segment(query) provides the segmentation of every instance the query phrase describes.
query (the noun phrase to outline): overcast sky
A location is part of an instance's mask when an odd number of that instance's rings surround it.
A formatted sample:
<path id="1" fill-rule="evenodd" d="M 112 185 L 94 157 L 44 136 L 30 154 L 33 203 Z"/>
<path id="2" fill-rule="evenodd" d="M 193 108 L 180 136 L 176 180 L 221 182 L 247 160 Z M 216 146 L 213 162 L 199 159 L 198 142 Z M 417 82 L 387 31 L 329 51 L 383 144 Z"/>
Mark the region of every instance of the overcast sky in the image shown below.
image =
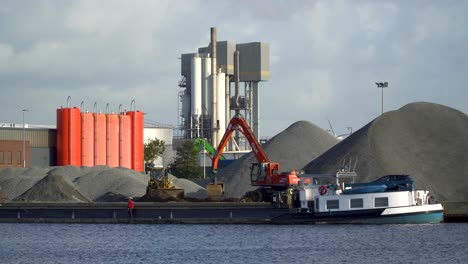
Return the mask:
<path id="1" fill-rule="evenodd" d="M 94 101 L 103 112 L 108 102 L 111 110 L 117 112 L 119 104 L 129 110 L 131 100 L 135 99 L 137 108 L 147 113 L 145 119 L 176 126 L 180 72 L 180 54 L 196 52 L 197 47 L 208 46 L 211 26 L 217 27 L 218 40 L 228 40 L 240 43 L 260 41 L 269 43 L 271 79 L 260 84 L 260 128 L 262 137 L 273 136 L 296 121 L 307 120 L 325 129 L 329 129 L 328 118 L 338 134 L 347 132 L 347 126 L 356 130 L 378 116 L 381 110 L 381 90 L 376 88 L 375 81 L 389 81 L 389 88 L 384 91 L 384 111 L 397 109 L 410 102 L 423 101 L 439 103 L 468 113 L 468 1 L 263 1 L 214 1 L 209 0 L 165 1 L 95 1 L 11 1 L 1 0 L 0 8 L 0 123 L 22 123 L 21 109 L 27 108 L 26 123 L 55 125 L 56 109 L 67 105 L 67 97 L 71 95 L 73 107 L 84 101 L 86 109 L 93 110 Z"/>

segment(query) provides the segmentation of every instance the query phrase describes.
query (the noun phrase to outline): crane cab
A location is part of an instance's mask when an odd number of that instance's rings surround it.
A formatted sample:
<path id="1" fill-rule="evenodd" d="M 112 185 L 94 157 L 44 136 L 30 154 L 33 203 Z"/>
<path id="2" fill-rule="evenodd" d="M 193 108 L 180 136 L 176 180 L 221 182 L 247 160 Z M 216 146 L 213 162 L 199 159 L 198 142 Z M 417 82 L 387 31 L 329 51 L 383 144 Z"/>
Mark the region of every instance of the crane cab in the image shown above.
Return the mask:
<path id="1" fill-rule="evenodd" d="M 292 185 L 297 185 L 300 179 L 296 174 L 295 171 L 288 173 L 279 173 L 279 163 L 273 162 L 267 162 L 263 163 L 253 163 L 251 169 L 251 184 L 255 186 L 280 186 L 285 187 Z"/>

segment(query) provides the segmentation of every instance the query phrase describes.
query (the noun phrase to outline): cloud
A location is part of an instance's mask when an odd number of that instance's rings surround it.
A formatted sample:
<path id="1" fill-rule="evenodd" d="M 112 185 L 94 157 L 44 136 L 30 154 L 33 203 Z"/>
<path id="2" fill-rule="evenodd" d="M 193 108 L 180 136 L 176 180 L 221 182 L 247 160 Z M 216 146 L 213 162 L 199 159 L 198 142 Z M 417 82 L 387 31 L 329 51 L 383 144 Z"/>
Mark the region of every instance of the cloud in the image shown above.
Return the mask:
<path id="1" fill-rule="evenodd" d="M 328 128 L 327 117 L 331 120 L 339 133 L 339 127 L 353 126 L 354 131 L 380 114 L 380 91 L 374 85 L 374 81 L 390 81 L 390 86 L 385 92 L 385 110 L 396 109 L 409 102 L 423 100 L 444 104 L 467 112 L 468 90 L 462 85 L 468 81 L 467 25 L 465 15 L 468 11 L 468 3 L 461 1 L 434 1 L 412 2 L 390 1 L 224 1 L 118 1 L 12 1 L 0 6 L 0 90 L 10 95 L 0 97 L 0 122 L 19 119 L 22 106 L 34 109 L 27 114 L 32 123 L 55 124 L 55 108 L 66 103 L 67 96 L 71 95 L 77 106 L 83 99 L 89 109 L 97 101 L 100 106 L 108 103 L 116 110 L 119 104 L 128 105 L 131 99 L 153 120 L 176 125 L 180 72 L 180 54 L 194 52 L 200 47 L 209 45 L 210 27 L 217 26 L 219 40 L 230 40 L 239 43 L 261 41 L 270 43 L 271 80 L 260 84 L 262 131 L 267 135 L 274 135 L 297 120 L 305 119 Z"/>

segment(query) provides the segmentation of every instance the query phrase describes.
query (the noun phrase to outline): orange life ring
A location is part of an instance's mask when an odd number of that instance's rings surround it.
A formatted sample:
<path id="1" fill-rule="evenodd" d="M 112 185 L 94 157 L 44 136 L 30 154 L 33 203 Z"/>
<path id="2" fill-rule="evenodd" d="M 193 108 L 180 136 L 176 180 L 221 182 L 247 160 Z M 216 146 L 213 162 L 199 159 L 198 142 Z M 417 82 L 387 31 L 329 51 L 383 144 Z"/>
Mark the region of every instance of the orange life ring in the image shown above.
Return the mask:
<path id="1" fill-rule="evenodd" d="M 327 187 L 325 185 L 321 185 L 319 188 L 319 194 L 321 195 L 325 195 L 328 191 Z"/>

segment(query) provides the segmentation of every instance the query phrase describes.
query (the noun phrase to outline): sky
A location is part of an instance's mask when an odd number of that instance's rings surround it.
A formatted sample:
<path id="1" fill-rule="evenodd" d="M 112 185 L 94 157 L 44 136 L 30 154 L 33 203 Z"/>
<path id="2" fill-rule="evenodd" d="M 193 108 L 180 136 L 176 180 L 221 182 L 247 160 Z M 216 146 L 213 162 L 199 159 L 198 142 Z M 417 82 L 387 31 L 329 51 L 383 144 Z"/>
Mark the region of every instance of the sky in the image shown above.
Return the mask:
<path id="1" fill-rule="evenodd" d="M 409 103 L 421 101 L 443 104 L 468 114 L 468 1 L 459 0 L 455 1 L 383 1 L 376 0 L 334 1 L 238 0 L 234 1 L 196 0 L 101 1 L 97 0 L 33 0 L 29 1 L 1 0 L 0 5 L 0 123 L 22 123 L 22 109 L 29 109 L 25 114 L 25 123 L 55 125 L 57 108 L 67 105 L 67 97 L 71 95 L 71 106 L 80 107 L 83 100 L 85 110 L 94 111 L 95 101 L 98 109 L 104 112 L 108 103 L 109 110 L 117 112 L 121 103 L 123 109 L 130 109 L 132 99 L 136 108 L 146 113 L 144 120 L 178 126 L 178 82 L 180 78 L 180 54 L 196 52 L 199 47 L 208 46 L 210 39 L 210 27 L 216 27 L 218 41 L 227 40 L 239 43 L 259 41 L 270 43 L 270 81 L 260 83 L 260 138 L 272 137 L 297 121 L 306 120 L 329 130 L 329 120 L 337 134 L 347 133 L 350 126 L 354 132 L 381 114 L 381 90 L 376 87 L 375 82 L 389 81 L 389 87 L 384 90 L 384 111 L 395 110 Z"/>

